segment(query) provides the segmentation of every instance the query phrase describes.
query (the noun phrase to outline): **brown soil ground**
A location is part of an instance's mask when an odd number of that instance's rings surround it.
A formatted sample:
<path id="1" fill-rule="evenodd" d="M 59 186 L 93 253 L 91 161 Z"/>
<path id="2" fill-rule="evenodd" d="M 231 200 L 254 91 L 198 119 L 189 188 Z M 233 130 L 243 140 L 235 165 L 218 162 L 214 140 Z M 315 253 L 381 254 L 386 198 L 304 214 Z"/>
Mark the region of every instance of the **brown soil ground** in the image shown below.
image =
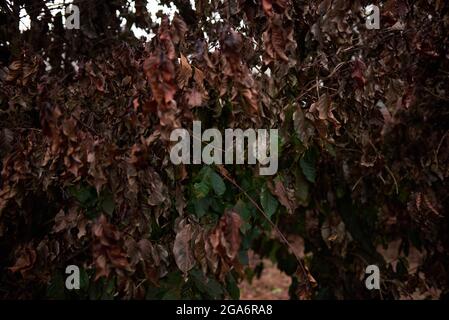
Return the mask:
<path id="1" fill-rule="evenodd" d="M 284 273 L 280 271 L 274 263 L 267 259 L 262 259 L 256 254 L 250 250 L 248 253 L 250 267 L 254 269 L 258 263 L 263 263 L 264 267 L 260 278 L 253 278 L 252 282 L 245 281 L 240 284 L 240 298 L 243 300 L 288 300 L 289 296 L 288 291 L 291 284 L 291 278 Z M 304 258 L 304 240 L 298 236 L 289 235 L 288 238 L 291 246 L 299 257 Z"/>
<path id="2" fill-rule="evenodd" d="M 240 286 L 241 300 L 289 300 L 288 290 L 292 279 L 282 272 L 269 260 L 263 260 L 264 268 L 260 278 L 253 278 L 252 282 L 250 283 L 246 281 L 242 282 Z"/>

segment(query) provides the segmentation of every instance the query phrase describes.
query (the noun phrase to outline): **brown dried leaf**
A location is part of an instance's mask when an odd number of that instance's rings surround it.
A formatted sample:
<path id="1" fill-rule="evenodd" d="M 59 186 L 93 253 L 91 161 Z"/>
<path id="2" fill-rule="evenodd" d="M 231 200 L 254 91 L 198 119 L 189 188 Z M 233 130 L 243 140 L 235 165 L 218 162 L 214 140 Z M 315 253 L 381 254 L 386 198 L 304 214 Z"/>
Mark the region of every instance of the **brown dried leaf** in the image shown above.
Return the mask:
<path id="1" fill-rule="evenodd" d="M 178 85 L 180 88 L 184 88 L 188 83 L 190 79 L 192 76 L 192 68 L 189 63 L 186 57 L 181 53 L 180 60 L 180 68 L 178 76 Z"/>
<path id="2" fill-rule="evenodd" d="M 287 209 L 288 213 L 293 214 L 297 207 L 296 202 L 294 199 L 294 194 L 293 194 L 288 191 L 287 190 L 284 185 L 280 179 L 275 179 L 274 187 L 272 182 L 267 183 L 270 190 L 278 199 L 281 204 Z"/>
<path id="3" fill-rule="evenodd" d="M 192 230 L 192 226 L 189 224 L 187 224 L 177 233 L 174 244 L 173 248 L 173 252 L 176 264 L 181 271 L 185 274 L 191 269 L 192 269 L 195 264 L 193 253 L 191 248 Z"/>

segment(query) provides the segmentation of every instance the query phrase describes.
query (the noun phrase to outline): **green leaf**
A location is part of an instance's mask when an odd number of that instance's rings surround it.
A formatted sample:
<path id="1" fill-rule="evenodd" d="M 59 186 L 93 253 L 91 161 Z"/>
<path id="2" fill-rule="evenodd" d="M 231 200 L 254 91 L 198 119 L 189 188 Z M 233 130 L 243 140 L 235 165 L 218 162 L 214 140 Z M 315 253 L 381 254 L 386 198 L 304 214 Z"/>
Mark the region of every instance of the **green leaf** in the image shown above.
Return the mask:
<path id="1" fill-rule="evenodd" d="M 65 286 L 64 279 L 61 273 L 58 272 L 52 276 L 51 280 L 47 288 L 47 297 L 51 299 L 55 299 L 59 300 L 61 299 L 65 299 Z"/>
<path id="2" fill-rule="evenodd" d="M 301 170 L 299 168 L 294 172 L 295 178 L 295 196 L 296 198 L 302 206 L 307 206 L 309 201 L 309 184 L 307 180 Z"/>
<path id="3" fill-rule="evenodd" d="M 208 179 L 209 174 L 210 176 L 211 171 L 213 171 L 210 166 L 205 166 L 201 168 L 201 169 L 198 173 L 196 177 L 196 181 L 207 181 Z"/>
<path id="4" fill-rule="evenodd" d="M 201 292 L 205 294 L 210 298 L 215 299 L 220 299 L 223 294 L 223 290 L 221 285 L 215 279 L 206 277 L 201 271 L 197 269 L 193 269 L 190 274 L 194 282 L 196 288 Z"/>
<path id="5" fill-rule="evenodd" d="M 224 194 L 226 190 L 226 187 L 224 182 L 220 175 L 215 172 L 216 171 L 211 171 L 209 176 L 209 180 L 213 189 L 216 194 L 216 195 L 220 196 Z"/>
<path id="6" fill-rule="evenodd" d="M 227 290 L 230 295 L 231 299 L 238 300 L 240 297 L 240 290 L 238 286 L 236 281 L 233 276 L 232 273 L 228 273 L 227 278 Z"/>
<path id="7" fill-rule="evenodd" d="M 204 181 L 200 181 L 202 182 L 195 183 L 193 187 L 193 190 L 195 195 L 198 200 L 207 196 L 209 192 L 209 185 Z"/>
<path id="8" fill-rule="evenodd" d="M 106 284 L 103 291 L 102 300 L 113 300 L 114 296 L 115 291 L 116 293 L 115 285 L 115 281 L 112 277 Z"/>
<path id="9" fill-rule="evenodd" d="M 248 204 L 242 200 L 240 199 L 239 199 L 236 204 L 234 208 L 240 215 L 243 220 L 247 222 L 249 221 L 251 216 L 251 212 L 248 207 Z"/>
<path id="10" fill-rule="evenodd" d="M 203 217 L 208 212 L 211 202 L 211 198 L 202 198 L 200 199 L 193 199 L 192 202 L 194 207 L 194 211 L 195 215 L 199 218 Z"/>
<path id="11" fill-rule="evenodd" d="M 243 221 L 242 225 L 241 225 L 240 229 L 242 233 L 246 234 L 246 231 L 251 228 L 250 221 L 250 219 L 252 215 L 250 209 L 249 209 L 247 204 L 243 200 L 239 199 L 234 207 L 234 208 L 240 215 Z"/>
<path id="12" fill-rule="evenodd" d="M 278 207 L 278 202 L 272 195 L 266 187 L 267 186 L 263 186 L 260 195 L 260 200 L 262 207 L 269 218 L 275 213 Z"/>
<path id="13" fill-rule="evenodd" d="M 306 179 L 310 182 L 315 183 L 316 179 L 316 173 L 315 162 L 311 153 L 311 152 L 308 151 L 300 160 L 300 165 Z"/>
<path id="14" fill-rule="evenodd" d="M 162 299 L 163 300 L 178 300 L 180 299 L 180 295 L 178 291 L 175 289 L 171 289 L 163 294 Z"/>
<path id="15" fill-rule="evenodd" d="M 115 208 L 115 203 L 112 194 L 106 194 L 102 199 L 102 210 L 110 216 L 112 215 Z"/>
<path id="16" fill-rule="evenodd" d="M 92 207 L 95 203 L 97 199 L 97 195 L 95 190 L 96 189 L 90 186 L 85 186 L 81 185 L 83 186 L 73 186 L 68 189 L 69 193 L 78 201 L 85 207 Z"/>
<path id="17" fill-rule="evenodd" d="M 80 289 L 84 290 L 88 288 L 89 286 L 89 276 L 86 270 L 82 267 L 80 267 Z"/>

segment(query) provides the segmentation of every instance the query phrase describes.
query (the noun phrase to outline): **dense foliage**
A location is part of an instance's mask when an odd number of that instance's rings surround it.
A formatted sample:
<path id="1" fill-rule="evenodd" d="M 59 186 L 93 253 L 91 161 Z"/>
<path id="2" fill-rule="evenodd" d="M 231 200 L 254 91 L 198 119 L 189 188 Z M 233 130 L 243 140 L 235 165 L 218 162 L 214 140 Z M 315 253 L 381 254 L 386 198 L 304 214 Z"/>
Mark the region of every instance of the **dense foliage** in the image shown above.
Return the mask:
<path id="1" fill-rule="evenodd" d="M 152 17 L 146 6 L 157 1 L 136 0 L 134 12 L 126 0 L 73 1 L 80 7 L 81 30 L 64 29 L 62 15 L 51 13 L 51 0 L 0 1 L 0 151 L 1 163 L 0 198 L 0 298 L 239 298 L 238 281 L 256 276 L 261 268 L 249 269 L 247 254 L 249 248 L 273 261 L 293 279 L 289 296 L 296 298 L 437 298 L 447 296 L 449 288 L 449 115 L 447 86 L 449 71 L 449 3 L 439 0 L 400 0 L 374 1 L 381 9 L 381 29 L 366 30 L 364 10 L 369 1 L 321 0 L 194 0 L 194 6 L 187 0 L 158 0 L 177 12 L 171 17 L 160 13 Z M 274 176 L 259 176 L 255 165 L 172 165 L 169 156 L 169 133 L 176 128 L 190 128 L 196 118 L 207 128 L 280 128 L 279 172 Z M 382 273 L 381 291 L 367 291 L 362 278 L 368 264 L 378 264 Z M 64 290 L 65 266 L 73 264 L 81 268 L 81 291 Z M 135 25 L 155 35 L 149 39 L 136 39 L 130 28 Z M 31 21 L 29 30 L 19 30 L 24 8 Z"/>

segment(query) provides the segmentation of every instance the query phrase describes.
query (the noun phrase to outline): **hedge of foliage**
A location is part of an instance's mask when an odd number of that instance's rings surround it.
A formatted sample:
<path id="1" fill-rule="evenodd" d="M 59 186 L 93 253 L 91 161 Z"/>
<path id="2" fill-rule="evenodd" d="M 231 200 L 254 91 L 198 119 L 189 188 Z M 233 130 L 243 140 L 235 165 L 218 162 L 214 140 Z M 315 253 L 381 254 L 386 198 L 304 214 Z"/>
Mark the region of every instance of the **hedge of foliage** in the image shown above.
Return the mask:
<path id="1" fill-rule="evenodd" d="M 449 46 L 449 5 L 446 1 L 417 0 L 373 1 L 381 9 L 381 29 L 367 30 L 363 9 L 370 1 L 318 0 L 194 0 L 159 0 L 177 12 L 171 16 L 148 13 L 146 0 L 136 0 L 133 12 L 125 0 L 72 1 L 80 8 L 81 30 L 64 29 L 61 14 L 51 13 L 52 1 L 21 0 L 0 2 L 0 149 L 1 165 L 0 192 L 0 298 L 130 299 L 215 298 L 239 298 L 238 281 L 257 276 L 261 268 L 248 268 L 248 249 L 272 260 L 293 279 L 289 292 L 292 299 L 445 298 L 449 289 L 449 110 L 448 106 Z M 279 172 L 274 176 L 259 176 L 256 165 L 173 165 L 170 160 L 170 132 L 177 128 L 191 129 L 193 120 L 201 120 L 204 128 L 279 128 Z M 381 267 L 381 290 L 367 291 L 363 281 L 365 267 L 372 263 Z M 64 290 L 65 266 L 74 264 L 81 268 L 81 291 Z M 133 25 L 155 35 L 148 39 L 137 39 L 131 31 Z M 31 18 L 30 30 L 20 31 L 22 7 Z"/>

